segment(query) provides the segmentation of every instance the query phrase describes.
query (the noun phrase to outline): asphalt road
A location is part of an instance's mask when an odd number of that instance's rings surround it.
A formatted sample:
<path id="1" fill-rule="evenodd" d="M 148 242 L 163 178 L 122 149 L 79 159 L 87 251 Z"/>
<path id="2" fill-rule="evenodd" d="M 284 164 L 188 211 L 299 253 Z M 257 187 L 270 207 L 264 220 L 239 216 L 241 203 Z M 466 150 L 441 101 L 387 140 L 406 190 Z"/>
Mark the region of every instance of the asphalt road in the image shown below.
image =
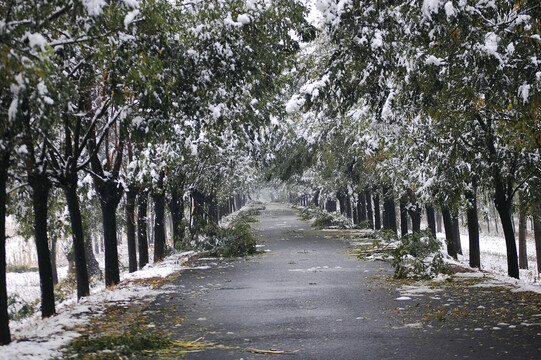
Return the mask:
<path id="1" fill-rule="evenodd" d="M 402 316 L 399 307 L 410 306 L 414 311 L 416 304 L 396 300 L 400 295 L 397 290 L 385 284 L 384 276 L 393 274 L 389 263 L 364 261 L 348 255 L 351 245 L 345 241 L 326 237 L 323 232 L 314 231 L 307 223 L 300 221 L 287 206 L 269 203 L 257 226 L 260 240 L 267 252 L 261 255 L 228 261 L 202 260 L 213 264 L 210 268 L 183 272 L 146 311 L 147 316 L 152 316 L 157 329 L 164 329 L 176 339 L 193 340 L 203 337 L 205 342 L 221 344 L 226 347 L 183 355 L 188 359 L 268 359 L 272 358 L 303 359 L 452 359 L 460 358 L 481 359 L 541 359 L 539 337 L 503 330 L 496 332 L 480 332 L 443 328 L 413 326 L 416 320 Z M 251 349 L 288 351 L 292 353 L 283 355 L 251 353 Z"/>

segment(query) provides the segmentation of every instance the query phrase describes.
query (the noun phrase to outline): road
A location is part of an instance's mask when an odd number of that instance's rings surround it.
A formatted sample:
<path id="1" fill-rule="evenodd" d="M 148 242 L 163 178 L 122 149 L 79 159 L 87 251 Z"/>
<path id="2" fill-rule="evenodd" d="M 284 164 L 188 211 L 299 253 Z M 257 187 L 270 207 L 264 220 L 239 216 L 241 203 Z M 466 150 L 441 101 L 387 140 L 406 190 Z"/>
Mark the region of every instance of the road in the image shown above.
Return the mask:
<path id="1" fill-rule="evenodd" d="M 292 210 L 285 205 L 268 204 L 257 226 L 258 235 L 267 252 L 253 257 L 219 262 L 212 267 L 183 272 L 146 311 L 158 329 L 166 329 L 175 339 L 192 340 L 203 337 L 204 341 L 224 345 L 223 349 L 215 349 L 184 355 L 188 359 L 263 359 L 281 357 L 289 359 L 447 359 L 465 358 L 478 359 L 539 359 L 539 337 L 527 338 L 509 330 L 476 332 L 459 329 L 417 326 L 415 320 L 403 316 L 401 310 L 408 306 L 415 310 L 418 304 L 396 300 L 401 294 L 384 279 L 393 273 L 390 264 L 379 261 L 363 261 L 347 254 L 351 247 L 348 242 L 326 236 L 324 232 L 312 230 L 308 224 L 297 219 Z M 252 353 L 252 349 L 292 352 L 284 355 Z M 203 259 L 201 263 L 216 263 L 216 259 Z"/>

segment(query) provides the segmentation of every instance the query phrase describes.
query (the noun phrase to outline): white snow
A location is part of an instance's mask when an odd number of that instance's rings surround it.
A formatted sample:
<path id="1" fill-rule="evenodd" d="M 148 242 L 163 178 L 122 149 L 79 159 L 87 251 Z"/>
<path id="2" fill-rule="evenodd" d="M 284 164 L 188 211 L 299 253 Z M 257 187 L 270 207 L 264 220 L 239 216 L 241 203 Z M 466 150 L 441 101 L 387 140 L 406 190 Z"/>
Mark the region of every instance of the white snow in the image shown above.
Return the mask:
<path id="1" fill-rule="evenodd" d="M 125 16 L 124 21 L 124 26 L 126 27 L 133 22 L 139 13 L 140 11 L 137 9 L 131 11 Z"/>
<path id="2" fill-rule="evenodd" d="M 101 15 L 103 11 L 103 6 L 104 8 L 107 4 L 108 3 L 104 0 L 83 0 L 83 3 L 87 10 L 88 14 L 92 16 L 96 16 Z"/>
<path id="3" fill-rule="evenodd" d="M 40 47 L 43 51 L 47 43 L 47 41 L 44 36 L 38 33 L 28 33 L 30 32 L 26 33 L 26 36 L 29 42 L 29 45 L 31 48 L 36 47 Z"/>
<path id="4" fill-rule="evenodd" d="M 285 109 L 287 113 L 292 113 L 296 112 L 303 106 L 305 102 L 304 98 L 303 98 L 298 95 L 294 95 L 288 102 L 286 105 L 286 109 Z"/>
<path id="5" fill-rule="evenodd" d="M 250 17 L 246 14 L 241 14 L 237 16 L 237 21 L 242 24 L 245 25 L 249 24 L 251 21 Z"/>
<path id="6" fill-rule="evenodd" d="M 376 31 L 374 35 L 374 37 L 371 42 L 371 47 L 372 49 L 376 49 L 383 46 L 383 40 L 382 35 L 380 31 Z"/>
<path id="7" fill-rule="evenodd" d="M 485 35 L 485 40 L 483 48 L 487 53 L 499 59 L 501 59 L 500 55 L 497 51 L 498 45 L 498 43 L 500 39 L 495 33 L 491 32 L 490 32 Z"/>
<path id="8" fill-rule="evenodd" d="M 443 62 L 444 60 L 433 55 L 430 55 L 426 58 L 425 63 L 425 64 L 430 65 L 440 66 Z"/>
<path id="9" fill-rule="evenodd" d="M 447 18 L 452 17 L 456 14 L 456 10 L 454 7 L 452 2 L 450 1 L 449 1 L 445 4 L 444 8 L 446 13 Z"/>
<path id="10" fill-rule="evenodd" d="M 424 0 L 422 5 L 421 10 L 423 14 L 426 18 L 431 19 L 432 13 L 437 14 L 439 10 L 439 8 L 442 2 L 441 0 Z"/>
<path id="11" fill-rule="evenodd" d="M 522 97 L 523 103 L 526 103 L 528 100 L 531 87 L 531 85 L 525 82 L 524 83 L 524 84 L 519 87 L 518 92 L 518 97 Z"/>

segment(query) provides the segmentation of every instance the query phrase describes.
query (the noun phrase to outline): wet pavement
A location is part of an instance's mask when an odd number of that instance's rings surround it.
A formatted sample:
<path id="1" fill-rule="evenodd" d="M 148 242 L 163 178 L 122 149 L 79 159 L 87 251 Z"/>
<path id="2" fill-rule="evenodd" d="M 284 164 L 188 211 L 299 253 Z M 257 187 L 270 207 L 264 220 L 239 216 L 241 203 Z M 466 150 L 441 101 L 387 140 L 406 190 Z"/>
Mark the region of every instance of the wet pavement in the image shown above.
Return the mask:
<path id="1" fill-rule="evenodd" d="M 461 325 L 458 314 L 449 324 L 440 318 L 430 322 L 423 318 L 430 310 L 442 305 L 436 296 L 403 301 L 397 300 L 401 295 L 393 282 L 386 280 L 393 274 L 390 264 L 380 261 L 365 261 L 351 255 L 351 242 L 327 236 L 322 232 L 311 229 L 308 223 L 300 221 L 288 206 L 268 203 L 256 226 L 259 240 L 266 252 L 255 256 L 232 260 L 200 259 L 199 264 L 211 266 L 181 273 L 143 313 L 154 329 L 175 339 L 189 341 L 198 339 L 204 342 L 223 345 L 222 347 L 183 355 L 186 359 L 263 359 L 281 357 L 292 359 L 447 359 L 463 358 L 478 359 L 541 359 L 541 326 L 524 326 L 519 331 L 515 328 L 482 329 Z M 467 293 L 464 297 L 475 297 L 475 293 Z"/>

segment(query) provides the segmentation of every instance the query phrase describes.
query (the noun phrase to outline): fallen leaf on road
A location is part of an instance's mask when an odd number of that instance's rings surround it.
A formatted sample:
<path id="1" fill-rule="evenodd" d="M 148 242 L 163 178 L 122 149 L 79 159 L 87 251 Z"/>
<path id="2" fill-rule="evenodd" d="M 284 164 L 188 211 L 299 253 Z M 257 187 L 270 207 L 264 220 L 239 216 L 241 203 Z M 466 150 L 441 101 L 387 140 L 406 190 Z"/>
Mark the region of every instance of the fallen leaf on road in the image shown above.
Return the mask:
<path id="1" fill-rule="evenodd" d="M 247 351 L 258 354 L 293 354 L 298 352 L 299 350 L 288 351 L 276 350 L 273 349 L 269 350 L 263 350 L 251 348 L 250 347 Z"/>

